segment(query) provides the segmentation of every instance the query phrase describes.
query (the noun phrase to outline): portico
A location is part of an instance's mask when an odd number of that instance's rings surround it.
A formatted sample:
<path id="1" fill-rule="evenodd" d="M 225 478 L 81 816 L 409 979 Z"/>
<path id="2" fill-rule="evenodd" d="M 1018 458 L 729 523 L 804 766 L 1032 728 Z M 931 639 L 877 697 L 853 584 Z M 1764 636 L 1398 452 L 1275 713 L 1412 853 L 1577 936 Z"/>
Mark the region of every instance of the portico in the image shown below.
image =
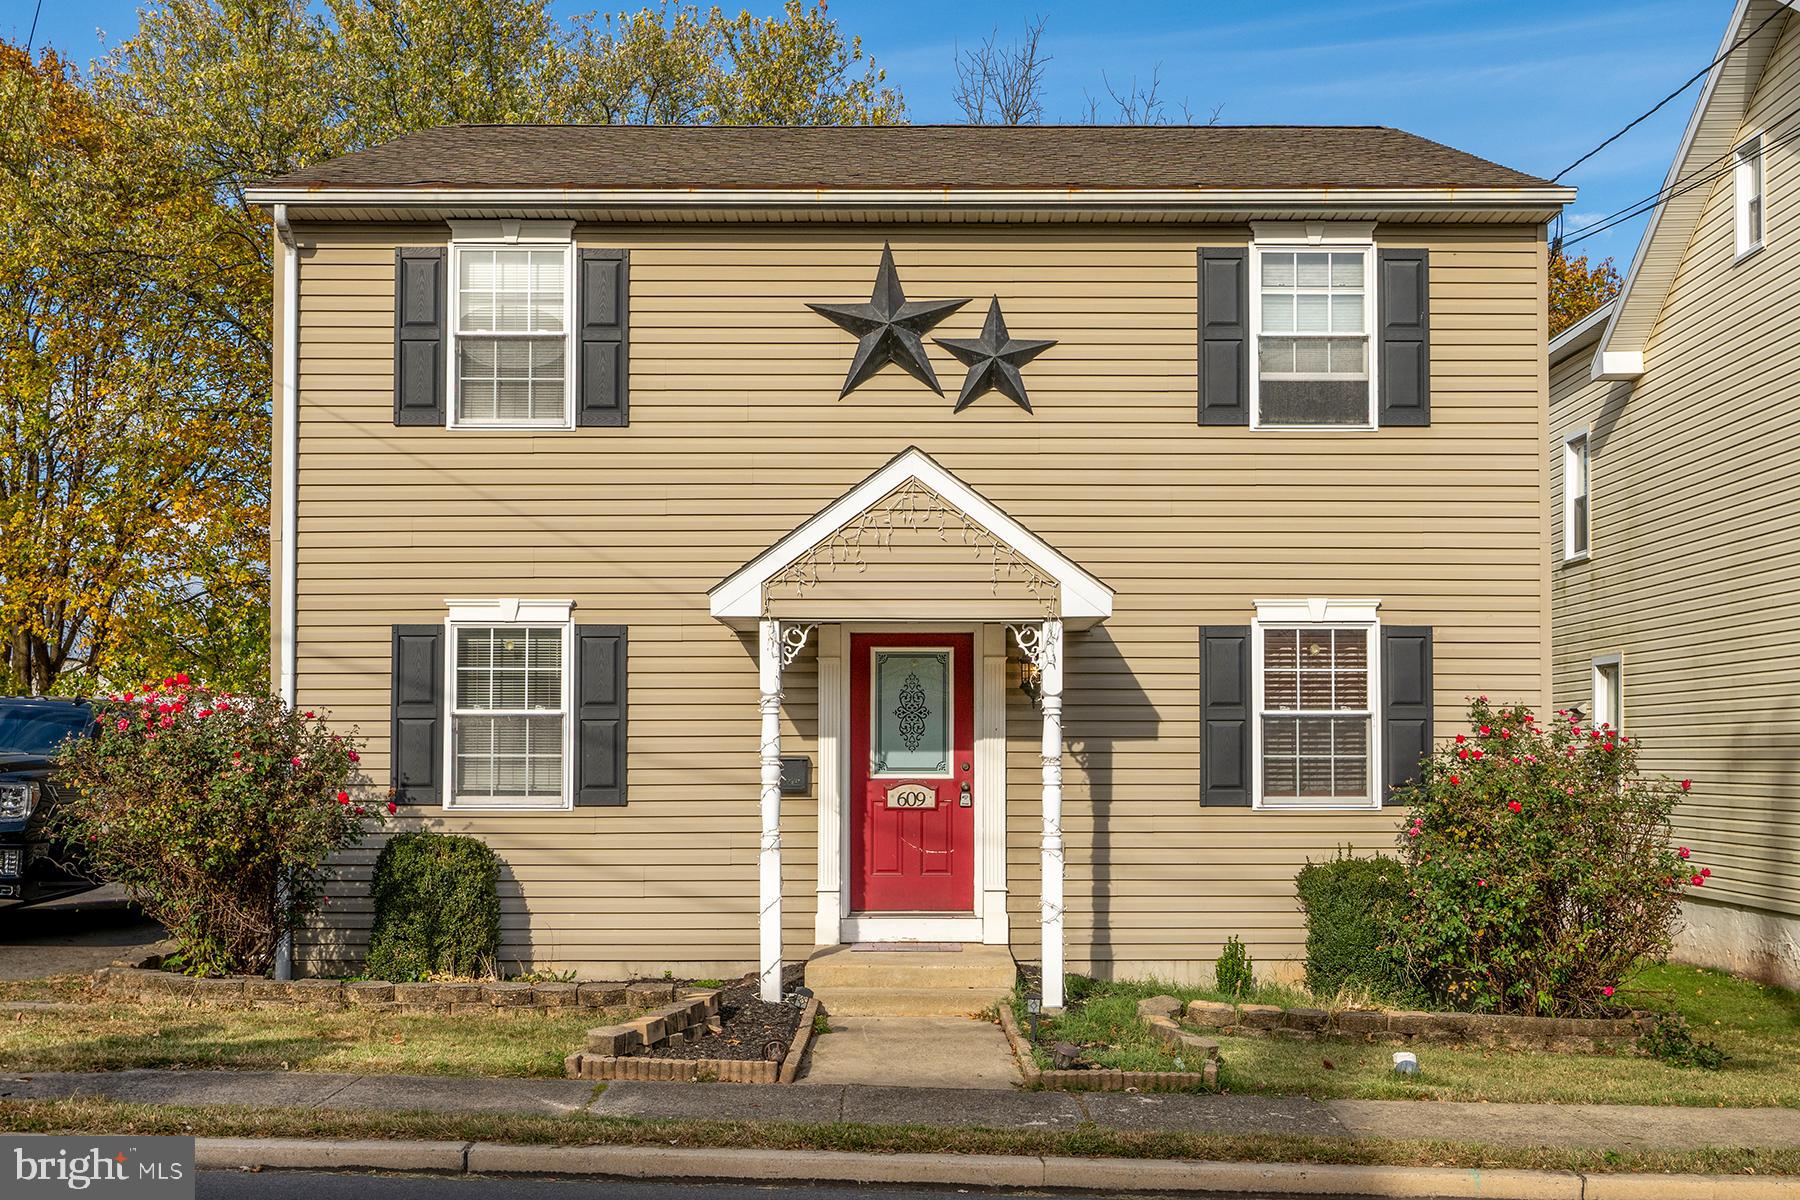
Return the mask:
<path id="1" fill-rule="evenodd" d="M 711 616 L 757 637 L 760 721 L 759 967 L 765 999 L 779 999 L 781 987 L 781 788 L 783 673 L 810 643 L 818 652 L 818 869 L 815 938 L 820 947 L 850 942 L 1010 943 L 1005 853 L 1008 654 L 1018 654 L 1023 686 L 1041 712 L 1040 932 L 1045 1007 L 1062 1005 L 1064 842 L 1062 828 L 1064 638 L 1111 616 L 1113 591 L 914 447 L 901 454 L 711 590 Z"/>

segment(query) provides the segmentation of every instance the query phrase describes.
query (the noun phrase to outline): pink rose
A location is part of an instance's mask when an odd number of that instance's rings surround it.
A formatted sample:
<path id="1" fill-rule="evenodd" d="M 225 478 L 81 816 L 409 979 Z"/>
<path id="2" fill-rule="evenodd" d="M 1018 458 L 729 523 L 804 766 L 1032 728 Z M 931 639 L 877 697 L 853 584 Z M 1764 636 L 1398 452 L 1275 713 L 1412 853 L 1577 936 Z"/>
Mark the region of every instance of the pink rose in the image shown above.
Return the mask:
<path id="1" fill-rule="evenodd" d="M 1615 991 L 1614 986 L 1609 985 L 1602 988 L 1602 995 L 1608 998 L 1613 996 Z"/>
<path id="2" fill-rule="evenodd" d="M 121 718 L 117 720 L 116 726 L 117 730 L 123 732 L 128 728 L 128 720 Z"/>
<path id="3" fill-rule="evenodd" d="M 1691 855 L 1691 849 L 1684 845 L 1678 848 L 1678 854 L 1681 859 L 1685 860 L 1689 859 Z"/>

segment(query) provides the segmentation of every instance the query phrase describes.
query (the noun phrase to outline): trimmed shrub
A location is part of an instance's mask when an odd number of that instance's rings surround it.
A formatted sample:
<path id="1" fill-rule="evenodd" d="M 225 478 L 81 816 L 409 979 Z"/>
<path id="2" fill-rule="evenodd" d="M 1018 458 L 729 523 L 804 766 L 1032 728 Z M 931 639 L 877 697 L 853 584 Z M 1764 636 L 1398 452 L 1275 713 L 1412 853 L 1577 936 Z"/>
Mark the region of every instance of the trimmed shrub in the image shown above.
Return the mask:
<path id="1" fill-rule="evenodd" d="M 1233 934 L 1227 941 L 1221 953 L 1215 961 L 1215 985 L 1220 992 L 1238 998 L 1253 993 L 1255 986 L 1253 960 L 1240 938 Z"/>
<path id="2" fill-rule="evenodd" d="M 1607 1008 L 1616 986 L 1643 962 L 1665 957 L 1678 924 L 1682 894 L 1703 887 L 1713 873 L 1691 862 L 1689 849 L 1672 845 L 1670 814 L 1689 784 L 1640 776 L 1633 740 L 1604 725 L 1584 727 L 1576 712 L 1560 712 L 1547 726 L 1523 706 L 1494 707 L 1481 697 L 1470 706 L 1470 728 L 1423 762 L 1422 780 L 1403 791 L 1411 813 L 1398 838 L 1408 870 L 1408 902 L 1394 928 L 1409 974 L 1434 1001 L 1454 1009 L 1547 1015 L 1588 1015 Z"/>
<path id="3" fill-rule="evenodd" d="M 116 694 L 96 702 L 95 736 L 67 741 L 59 755 L 59 803 L 50 820 L 55 838 L 85 848 L 89 867 L 104 880 L 121 885 L 136 904 L 166 927 L 178 946 L 170 964 L 198 976 L 262 972 L 269 967 L 280 932 L 297 928 L 323 903 L 330 856 L 354 846 L 382 820 L 382 806 L 352 793 L 365 793 L 354 735 L 335 733 L 312 712 L 297 713 L 275 696 L 214 691 L 179 673 L 143 690 Z"/>
<path id="4" fill-rule="evenodd" d="M 1307 920 L 1306 985 L 1315 996 L 1329 997 L 1346 985 L 1364 988 L 1378 998 L 1394 998 L 1407 991 L 1394 946 L 1391 922 L 1407 897 L 1408 888 L 1403 864 L 1388 856 L 1357 858 L 1342 852 L 1336 859 L 1306 865 L 1296 876 L 1296 889 Z"/>
<path id="5" fill-rule="evenodd" d="M 424 832 L 403 833 L 390 839 L 377 859 L 372 886 L 374 918 L 365 970 L 368 977 L 396 982 L 420 981 L 436 976 L 472 977 L 493 971 L 500 942 L 499 859 L 485 843 L 470 837 Z"/>

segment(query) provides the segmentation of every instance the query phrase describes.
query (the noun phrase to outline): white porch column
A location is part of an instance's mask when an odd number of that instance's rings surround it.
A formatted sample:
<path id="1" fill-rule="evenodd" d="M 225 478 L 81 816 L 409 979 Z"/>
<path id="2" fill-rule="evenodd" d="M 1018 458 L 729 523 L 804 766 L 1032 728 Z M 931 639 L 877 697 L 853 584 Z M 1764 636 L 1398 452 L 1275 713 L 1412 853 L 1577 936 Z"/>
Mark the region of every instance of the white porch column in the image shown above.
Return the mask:
<path id="1" fill-rule="evenodd" d="M 781 1001 L 782 944 L 780 822 L 781 791 L 780 787 L 781 755 L 780 714 L 782 699 L 783 638 L 779 621 L 764 618 L 760 623 L 759 670 L 761 730 L 760 741 L 760 803 L 761 833 L 759 863 L 759 942 L 760 996 L 765 1002 Z"/>
<path id="2" fill-rule="evenodd" d="M 1042 623 L 1038 647 L 1038 663 L 1041 681 L 1042 736 L 1042 780 L 1041 909 L 1042 1007 L 1050 1011 L 1063 1007 L 1064 947 L 1064 842 L 1061 824 L 1062 798 L 1063 627 L 1059 619 L 1049 619 Z"/>

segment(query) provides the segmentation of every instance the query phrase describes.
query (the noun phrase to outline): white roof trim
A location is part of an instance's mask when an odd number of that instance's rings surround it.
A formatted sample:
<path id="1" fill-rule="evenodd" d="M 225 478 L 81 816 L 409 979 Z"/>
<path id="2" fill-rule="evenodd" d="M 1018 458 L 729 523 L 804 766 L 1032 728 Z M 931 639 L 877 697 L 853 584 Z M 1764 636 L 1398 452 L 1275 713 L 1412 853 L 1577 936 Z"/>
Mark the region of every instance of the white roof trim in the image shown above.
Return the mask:
<path id="1" fill-rule="evenodd" d="M 1112 615 L 1113 590 L 1026 529 L 915 446 L 895 458 L 710 591 L 710 615 L 728 622 L 754 621 L 763 615 L 763 585 L 812 549 L 821 544 L 858 515 L 909 480 L 921 483 L 1058 584 L 1059 617 L 1085 626 Z"/>
<path id="2" fill-rule="evenodd" d="M 1575 351 L 1595 342 L 1604 325 L 1610 321 L 1611 312 L 1616 301 L 1610 300 L 1552 338 L 1549 344 L 1549 361 L 1554 366 Z"/>
<path id="3" fill-rule="evenodd" d="M 1619 295 L 1615 298 L 1593 362 L 1592 379 L 1630 379 L 1642 374 L 1642 351 L 1649 337 L 1631 339 L 1634 344 L 1626 345 L 1617 328 L 1621 317 L 1633 299 L 1649 249 L 1659 236 L 1670 200 L 1687 197 L 1666 197 L 1655 206 L 1635 251 Z M 1727 57 L 1708 73 L 1661 189 L 1665 191 L 1682 177 L 1688 159 L 1713 102 L 1716 84 L 1730 61 Z M 1718 58 L 1750 30 L 1751 9 L 1760 6 L 1763 0 L 1738 0 L 1714 58 Z M 1711 192 L 1696 188 L 1686 195 L 1698 197 L 1683 207 L 1694 211 L 1686 229 L 1670 231 L 1670 235 L 1690 239 Z M 1656 302 L 1659 309 L 1675 279 L 1672 272 Z M 1792 9 L 1800 9 L 1800 0 L 1773 0 Z M 1733 135 L 1742 122 L 1741 111 L 1732 117 Z M 1619 354 L 1636 354 L 1637 364 L 1633 372 L 1629 359 Z M 1785 26 L 1777 25 L 1777 36 Z"/>

